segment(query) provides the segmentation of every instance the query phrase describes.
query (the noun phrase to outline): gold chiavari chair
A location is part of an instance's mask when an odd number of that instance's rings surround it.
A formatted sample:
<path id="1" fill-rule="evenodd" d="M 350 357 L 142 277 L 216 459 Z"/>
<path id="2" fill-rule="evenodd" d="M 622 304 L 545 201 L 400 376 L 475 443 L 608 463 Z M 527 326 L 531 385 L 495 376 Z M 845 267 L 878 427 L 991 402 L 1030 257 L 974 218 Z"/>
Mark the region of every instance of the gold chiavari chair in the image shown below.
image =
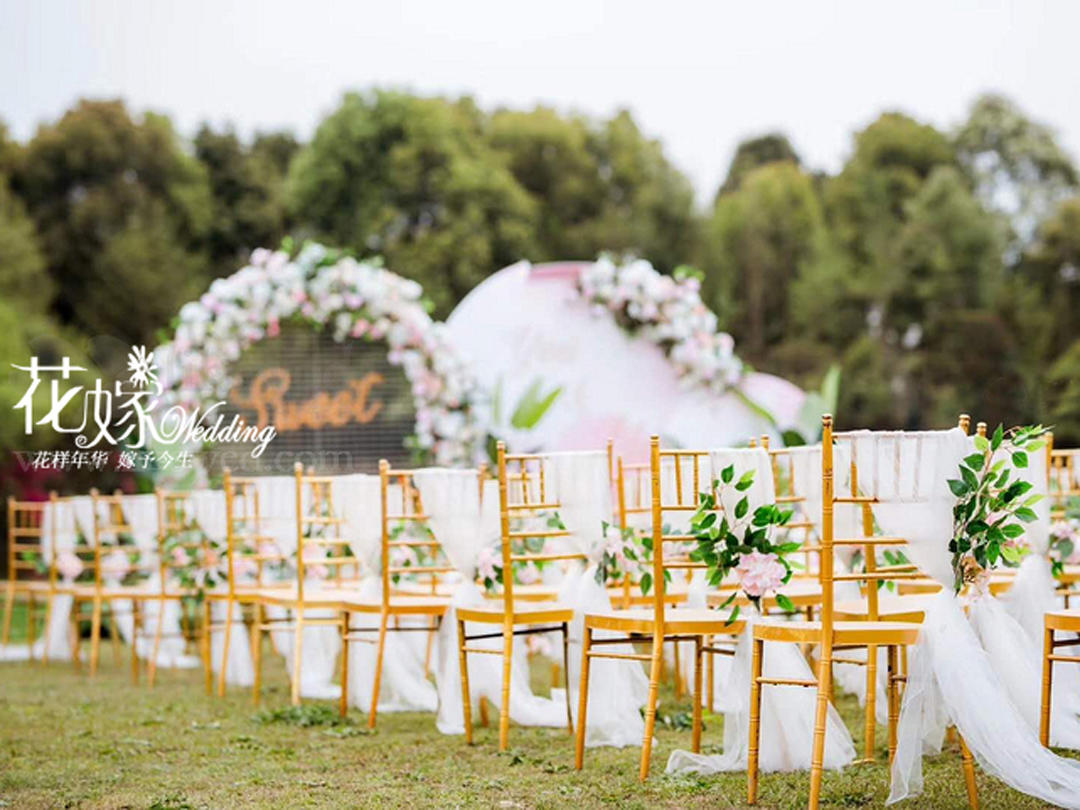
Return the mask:
<path id="1" fill-rule="evenodd" d="M 343 566 L 357 567 L 357 559 L 348 552 L 348 540 L 340 536 L 340 528 L 344 520 L 335 514 L 332 493 L 333 477 L 305 473 L 302 464 L 298 463 L 294 467 L 297 546 L 295 558 L 295 582 L 288 587 L 259 588 L 252 593 L 257 602 L 257 616 L 252 625 L 252 642 L 255 672 L 254 699 L 258 706 L 261 689 L 262 633 L 293 631 L 291 686 L 291 703 L 299 706 L 303 653 L 303 635 L 305 627 L 333 627 L 342 633 L 345 620 L 345 596 Z M 306 582 L 309 572 L 322 565 L 330 574 L 328 584 L 317 586 Z M 286 610 L 290 615 L 275 618 L 264 615 L 266 606 L 273 606 Z M 324 610 L 334 612 L 332 616 L 307 616 L 309 610 Z M 342 681 L 346 680 L 347 656 L 342 655 Z M 304 512 L 305 488 L 309 495 L 309 511 Z"/>
<path id="2" fill-rule="evenodd" d="M 449 606 L 449 598 L 440 591 L 440 580 L 455 570 L 446 557 L 438 540 L 430 531 L 420 532 L 416 528 L 428 526 L 428 518 L 413 479 L 414 470 L 393 469 L 387 460 L 379 460 L 380 493 L 380 596 L 368 601 L 352 595 L 343 598 L 342 650 L 346 661 L 344 665 L 340 711 L 343 717 L 347 709 L 348 675 L 348 650 L 351 643 L 376 644 L 375 669 L 367 727 L 375 729 L 387 635 L 391 632 L 424 632 L 428 634 L 430 655 L 430 642 Z M 378 614 L 378 625 L 370 627 L 353 627 L 353 614 Z M 412 559 L 406 564 L 393 560 L 398 549 L 412 554 Z M 428 623 L 419 626 L 414 619 L 427 619 Z"/>
<path id="3" fill-rule="evenodd" d="M 727 651 L 704 643 L 713 636 L 735 638 L 745 628 L 742 621 L 729 622 L 724 614 L 707 608 L 691 609 L 671 606 L 665 595 L 666 583 L 672 573 L 707 568 L 704 563 L 691 561 L 684 548 L 694 537 L 665 529 L 664 514 L 691 513 L 698 509 L 698 493 L 712 488 L 709 469 L 702 470 L 702 462 L 708 465 L 709 451 L 683 450 L 661 450 L 658 436 L 650 437 L 650 510 L 652 518 L 652 606 L 585 615 L 578 717 L 575 752 L 575 768 L 583 768 L 586 731 L 590 665 L 594 657 L 649 664 L 649 687 L 639 773 L 642 782 L 648 777 L 663 662 L 664 642 L 692 641 L 695 646 L 693 728 L 693 751 L 699 751 L 702 725 L 702 666 L 704 653 L 722 653 Z M 602 647 L 614 644 L 625 645 L 629 643 L 651 643 L 650 652 L 606 652 Z M 668 476 L 675 489 L 675 494 L 664 491 L 662 469 L 666 461 L 673 465 L 674 475 Z M 687 496 L 681 480 L 686 466 L 692 479 L 691 495 Z M 593 638 L 596 631 L 617 633 L 618 637 Z M 670 543 L 683 548 L 669 555 L 666 550 Z M 717 511 L 722 509 L 717 498 Z"/>
<path id="4" fill-rule="evenodd" d="M 128 614 L 132 620 L 131 668 L 133 681 L 137 683 L 139 675 L 138 640 L 142 634 L 142 606 L 145 601 L 156 598 L 156 591 L 145 584 L 145 579 L 157 569 L 157 561 L 144 549 L 122 543 L 121 536 L 131 536 L 132 531 L 123 512 L 123 495 L 119 490 L 107 496 L 92 488 L 90 494 L 93 519 L 93 537 L 90 551 L 93 575 L 93 585 L 73 586 L 63 591 L 72 594 L 72 621 L 75 628 L 73 659 L 78 667 L 80 636 L 78 625 L 84 617 L 83 608 L 90 606 L 90 676 L 96 675 L 99 661 L 102 629 L 107 611 L 110 637 L 115 659 L 119 662 L 121 640 L 117 619 L 124 615 L 115 605 L 116 600 L 129 600 L 131 606 Z"/>
<path id="5" fill-rule="evenodd" d="M 1065 565 L 1058 578 L 1063 590 L 1065 609 L 1046 613 L 1044 617 L 1044 639 L 1040 726 L 1040 738 L 1044 746 L 1049 746 L 1054 665 L 1061 663 L 1080 664 L 1080 654 L 1057 652 L 1063 648 L 1080 646 L 1080 609 L 1070 608 L 1069 601 L 1076 583 L 1080 581 L 1080 565 Z M 1052 435 L 1048 435 L 1048 486 L 1051 520 L 1065 520 L 1070 500 L 1080 498 L 1080 448 L 1054 448 Z"/>
<path id="6" fill-rule="evenodd" d="M 194 618 L 189 622 L 184 603 L 195 598 L 196 592 L 180 586 L 174 573 L 183 566 L 167 552 L 167 546 L 193 552 L 201 552 L 203 560 L 207 559 L 209 545 L 204 535 L 194 532 L 191 517 L 193 513 L 190 492 L 171 491 L 157 488 L 155 492 L 158 521 L 158 567 L 159 585 L 156 596 L 157 612 L 147 672 L 147 686 L 153 687 L 156 681 L 157 663 L 162 640 L 171 636 L 187 640 L 196 639 L 203 662 L 208 694 L 211 675 L 207 629 L 208 623 L 204 615 L 202 623 L 196 625 Z M 180 626 L 178 630 L 166 632 L 163 624 L 168 602 L 176 602 L 180 609 Z M 208 604 L 210 596 L 204 595 Z"/>
<path id="7" fill-rule="evenodd" d="M 47 633 L 56 585 L 56 570 L 54 565 L 47 565 L 45 561 L 55 555 L 46 553 L 46 546 L 52 551 L 51 539 L 44 536 L 44 514 L 49 505 L 47 501 L 19 501 L 10 496 L 7 500 L 8 580 L 3 584 L 5 596 L 1 645 L 6 647 L 10 640 L 13 614 L 17 600 L 26 604 L 26 637 L 33 657 L 33 648 L 36 638 L 36 624 L 39 612 L 44 611 L 44 632 Z M 47 659 L 47 642 L 44 646 L 43 661 Z"/>
<path id="8" fill-rule="evenodd" d="M 214 633 L 223 633 L 223 663 L 218 674 L 217 695 L 224 696 L 226 689 L 226 673 L 236 608 L 250 611 L 252 661 L 261 661 L 261 633 L 253 629 L 262 623 L 265 606 L 263 599 L 266 593 L 274 590 L 287 591 L 290 585 L 288 579 L 274 578 L 273 574 L 284 570 L 290 560 L 264 531 L 258 486 L 255 477 L 235 476 L 228 467 L 223 474 L 226 520 L 226 552 L 228 557 L 225 588 L 209 594 L 210 603 L 223 602 L 225 607 L 221 620 L 214 619 L 212 610 L 205 643 L 209 645 Z M 253 701 L 259 705 L 261 670 L 256 666 Z M 241 560 L 249 564 L 241 568 Z"/>
<path id="9" fill-rule="evenodd" d="M 758 761 L 762 687 L 816 688 L 816 705 L 810 776 L 809 809 L 819 808 L 823 773 L 827 717 L 832 688 L 832 668 L 837 659 L 834 653 L 858 649 L 866 649 L 868 667 L 876 660 L 878 647 L 885 647 L 888 664 L 887 692 L 890 761 L 895 753 L 900 694 L 899 685 L 905 679 L 898 669 L 899 650 L 916 642 L 920 628 L 914 623 L 882 621 L 872 612 L 872 618 L 859 621 L 838 621 L 835 612 L 835 585 L 840 582 L 853 581 L 865 584 L 868 601 L 876 599 L 877 582 L 917 577 L 921 574 L 912 566 L 876 566 L 874 547 L 903 545 L 903 538 L 874 536 L 873 520 L 864 516 L 863 537 L 839 538 L 834 536 L 834 511 L 838 505 L 853 504 L 870 507 L 879 500 L 875 494 L 862 495 L 859 488 L 857 468 L 853 466 L 849 492 L 837 494 L 835 483 L 834 442 L 848 439 L 850 434 L 834 433 L 832 417 L 826 414 L 823 418 L 822 458 L 822 519 L 820 573 L 823 592 L 820 622 L 760 622 L 754 625 L 748 763 L 748 804 L 756 804 L 759 784 Z M 816 679 L 802 680 L 764 677 L 762 663 L 765 643 L 818 644 L 819 655 Z M 851 545 L 869 548 L 865 571 L 834 574 L 834 549 Z M 973 759 L 961 739 L 969 804 L 977 807 Z"/>
<path id="10" fill-rule="evenodd" d="M 508 748 L 510 719 L 510 690 L 514 637 L 560 630 L 563 644 L 563 670 L 567 677 L 569 624 L 573 618 L 573 610 L 549 602 L 519 599 L 516 594 L 518 586 L 514 581 L 514 564 L 585 560 L 585 555 L 574 552 L 546 552 L 518 551 L 516 546 L 534 539 L 546 540 L 569 537 L 571 532 L 558 528 L 536 529 L 516 527 L 518 523 L 533 521 L 546 514 L 559 509 L 560 503 L 548 495 L 544 469 L 544 456 L 535 454 L 508 454 L 502 441 L 497 446 L 497 470 L 499 486 L 502 577 L 501 599 L 489 600 L 490 604 L 479 607 L 458 608 L 456 613 L 466 742 L 472 744 L 473 726 L 468 674 L 468 654 L 502 655 L 502 687 L 500 711 L 499 750 L 504 752 Z M 502 650 L 471 646 L 468 642 L 501 637 L 504 641 Z M 497 631 L 468 635 L 466 622 L 502 627 Z M 568 730 L 574 731 L 568 688 L 566 692 Z"/>

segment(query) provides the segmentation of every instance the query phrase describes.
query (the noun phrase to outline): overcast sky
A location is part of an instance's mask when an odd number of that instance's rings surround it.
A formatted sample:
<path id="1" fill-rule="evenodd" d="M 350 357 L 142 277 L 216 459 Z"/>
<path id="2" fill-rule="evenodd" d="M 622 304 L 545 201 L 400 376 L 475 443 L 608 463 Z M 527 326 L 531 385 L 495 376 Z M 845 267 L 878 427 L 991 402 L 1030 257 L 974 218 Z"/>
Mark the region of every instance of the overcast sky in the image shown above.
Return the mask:
<path id="1" fill-rule="evenodd" d="M 576 1 L 570 2 L 399 2 L 240 0 L 0 0 L 0 114 L 18 139 L 27 139 L 41 121 L 53 120 L 79 96 L 124 97 L 134 109 L 168 112 L 183 134 L 192 135 L 200 122 L 234 122 L 241 133 L 284 127 L 305 138 L 348 88 L 401 86 L 426 93 L 472 94 L 486 106 L 529 107 L 539 102 L 602 116 L 627 106 L 647 133 L 662 140 L 670 158 L 691 177 L 702 200 L 712 196 L 740 139 L 769 130 L 784 130 L 810 167 L 835 170 L 850 150 L 852 132 L 886 109 L 900 109 L 944 128 L 957 124 L 978 92 L 994 89 L 1010 95 L 1035 118 L 1053 126 L 1072 156 L 1080 155 L 1080 85 L 1075 44 L 1080 25 L 1080 2 L 949 2 L 775 2 L 685 3 L 663 0 L 644 3 Z"/>

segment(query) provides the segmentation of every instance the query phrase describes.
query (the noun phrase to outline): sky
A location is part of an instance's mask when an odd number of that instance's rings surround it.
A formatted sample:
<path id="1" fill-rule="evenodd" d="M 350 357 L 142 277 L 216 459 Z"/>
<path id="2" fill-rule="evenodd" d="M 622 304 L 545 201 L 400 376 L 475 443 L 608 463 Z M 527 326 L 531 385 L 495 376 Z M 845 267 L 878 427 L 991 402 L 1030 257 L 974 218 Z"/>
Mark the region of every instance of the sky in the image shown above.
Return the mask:
<path id="1" fill-rule="evenodd" d="M 1080 2 L 1013 2 L 735 2 L 600 2 L 596 0 L 522 2 L 303 0 L 0 0 L 0 117 L 19 140 L 29 139 L 40 122 L 55 120 L 77 97 L 123 97 L 133 109 L 169 113 L 181 133 L 191 137 L 202 122 L 233 124 L 242 135 L 282 127 L 306 138 L 347 90 L 376 86 L 404 88 L 427 94 L 470 94 L 486 107 L 547 105 L 601 117 L 628 107 L 645 133 L 662 141 L 668 156 L 692 181 L 702 202 L 712 197 L 740 140 L 769 131 L 785 131 L 809 168 L 835 171 L 851 151 L 852 134 L 886 110 L 901 110 L 945 129 L 959 125 L 977 94 L 994 89 L 1010 96 L 1032 117 L 1052 127 L 1071 156 L 1080 157 L 1080 83 L 1075 65 L 1075 36 L 1080 27 Z"/>

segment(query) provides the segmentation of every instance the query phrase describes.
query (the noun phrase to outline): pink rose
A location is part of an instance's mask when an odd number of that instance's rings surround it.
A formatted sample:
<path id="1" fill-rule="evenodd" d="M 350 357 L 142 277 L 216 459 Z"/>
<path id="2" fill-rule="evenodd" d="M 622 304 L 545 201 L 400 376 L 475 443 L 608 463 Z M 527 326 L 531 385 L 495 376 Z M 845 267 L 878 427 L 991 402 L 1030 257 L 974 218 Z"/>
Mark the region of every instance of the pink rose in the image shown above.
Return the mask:
<path id="1" fill-rule="evenodd" d="M 483 548 L 478 555 L 477 564 L 478 573 L 481 578 L 495 580 L 497 579 L 495 568 L 496 556 L 494 549 L 489 546 Z"/>
<path id="2" fill-rule="evenodd" d="M 540 572 L 535 563 L 530 562 L 518 572 L 518 581 L 523 585 L 530 585 L 540 580 Z"/>
<path id="3" fill-rule="evenodd" d="M 58 555 L 56 565 L 58 571 L 63 579 L 69 581 L 75 580 L 84 570 L 84 565 L 80 558 L 72 552 L 68 551 L 64 551 Z"/>
<path id="4" fill-rule="evenodd" d="M 757 551 L 742 555 L 738 564 L 735 569 L 742 590 L 749 596 L 755 598 L 761 597 L 770 591 L 775 591 L 781 586 L 786 575 L 786 569 L 775 553 L 763 554 Z"/>

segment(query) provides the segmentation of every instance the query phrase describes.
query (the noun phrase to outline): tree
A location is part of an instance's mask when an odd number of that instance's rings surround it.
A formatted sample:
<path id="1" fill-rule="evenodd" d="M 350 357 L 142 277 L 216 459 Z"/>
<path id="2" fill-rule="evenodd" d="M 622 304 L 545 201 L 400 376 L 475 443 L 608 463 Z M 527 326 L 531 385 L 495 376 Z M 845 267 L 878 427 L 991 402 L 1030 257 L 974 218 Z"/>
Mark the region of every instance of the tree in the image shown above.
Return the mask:
<path id="1" fill-rule="evenodd" d="M 45 272 L 45 259 L 39 244 L 34 224 L 27 215 L 21 201 L 10 191 L 6 178 L 0 175 L 0 300 L 9 301 L 25 311 L 44 312 L 50 306 L 54 290 L 53 284 Z"/>
<path id="2" fill-rule="evenodd" d="M 577 115 L 563 117 L 549 108 L 539 107 L 531 111 L 498 110 L 490 119 L 490 143 L 504 157 L 517 182 L 530 194 L 538 210 L 534 255 L 537 260 L 590 259 L 607 250 L 649 258 L 660 269 L 670 270 L 690 257 L 695 230 L 692 190 L 687 180 L 666 158 L 659 144 L 644 137 L 627 111 L 607 122 L 594 122 Z"/>
<path id="3" fill-rule="evenodd" d="M 135 343 L 152 341 L 154 331 L 165 324 L 157 312 L 174 313 L 184 301 L 189 281 L 204 283 L 205 262 L 198 250 L 213 214 L 206 176 L 198 162 L 184 151 L 167 118 L 149 113 L 138 120 L 132 118 L 121 101 L 83 101 L 67 112 L 58 123 L 42 126 L 16 161 L 11 186 L 24 201 L 42 239 L 50 274 L 56 286 L 55 310 L 61 321 Z M 117 255 L 124 255 L 122 304 L 114 288 Z M 141 232 L 142 253 L 134 251 L 132 233 Z"/>
<path id="4" fill-rule="evenodd" d="M 1058 359 L 1049 370 L 1048 422 L 1054 425 L 1055 442 L 1064 446 L 1077 446 L 1080 442 L 1080 339 L 1077 339 Z"/>
<path id="5" fill-rule="evenodd" d="M 290 209 L 315 236 L 364 254 L 382 254 L 391 270 L 421 282 L 440 316 L 446 316 L 457 301 L 491 272 L 531 254 L 536 208 L 483 136 L 483 116 L 469 98 L 453 102 L 440 98 L 421 98 L 397 92 L 379 91 L 347 94 L 340 107 L 320 124 L 311 143 L 301 150 L 292 164 L 286 185 Z"/>
<path id="6" fill-rule="evenodd" d="M 1006 217 L 1021 245 L 1030 242 L 1038 225 L 1061 199 L 1076 192 L 1080 178 L 1076 169 L 1049 128 L 1028 118 L 1018 106 L 1002 95 L 991 93 L 976 98 L 967 120 L 956 133 L 955 142 L 960 163 L 972 179 L 979 198 L 987 208 L 997 211 Z"/>
<path id="7" fill-rule="evenodd" d="M 822 209 L 811 178 L 788 161 L 766 165 L 748 173 L 737 191 L 720 196 L 706 230 L 705 262 L 706 276 L 703 292 L 706 302 L 719 313 L 738 341 L 741 355 L 756 361 L 764 358 L 767 348 L 781 342 L 789 331 L 791 315 L 791 284 L 824 252 L 827 237 Z"/>
<path id="8" fill-rule="evenodd" d="M 196 155 L 206 168 L 213 197 L 213 217 L 207 237 L 210 257 L 217 276 L 233 272 L 254 247 L 278 245 L 285 234 L 287 226 L 284 196 L 284 178 L 289 163 L 298 146 L 292 137 L 285 133 L 259 136 L 250 147 L 241 142 L 233 130 L 214 132 L 208 125 L 202 125 L 194 141 Z"/>
<path id="9" fill-rule="evenodd" d="M 785 135 L 781 133 L 769 133 L 764 135 L 742 141 L 738 146 L 729 167 L 726 178 L 717 193 L 717 198 L 723 195 L 737 190 L 746 176 L 755 169 L 771 163 L 785 162 L 800 166 L 801 160 Z"/>

